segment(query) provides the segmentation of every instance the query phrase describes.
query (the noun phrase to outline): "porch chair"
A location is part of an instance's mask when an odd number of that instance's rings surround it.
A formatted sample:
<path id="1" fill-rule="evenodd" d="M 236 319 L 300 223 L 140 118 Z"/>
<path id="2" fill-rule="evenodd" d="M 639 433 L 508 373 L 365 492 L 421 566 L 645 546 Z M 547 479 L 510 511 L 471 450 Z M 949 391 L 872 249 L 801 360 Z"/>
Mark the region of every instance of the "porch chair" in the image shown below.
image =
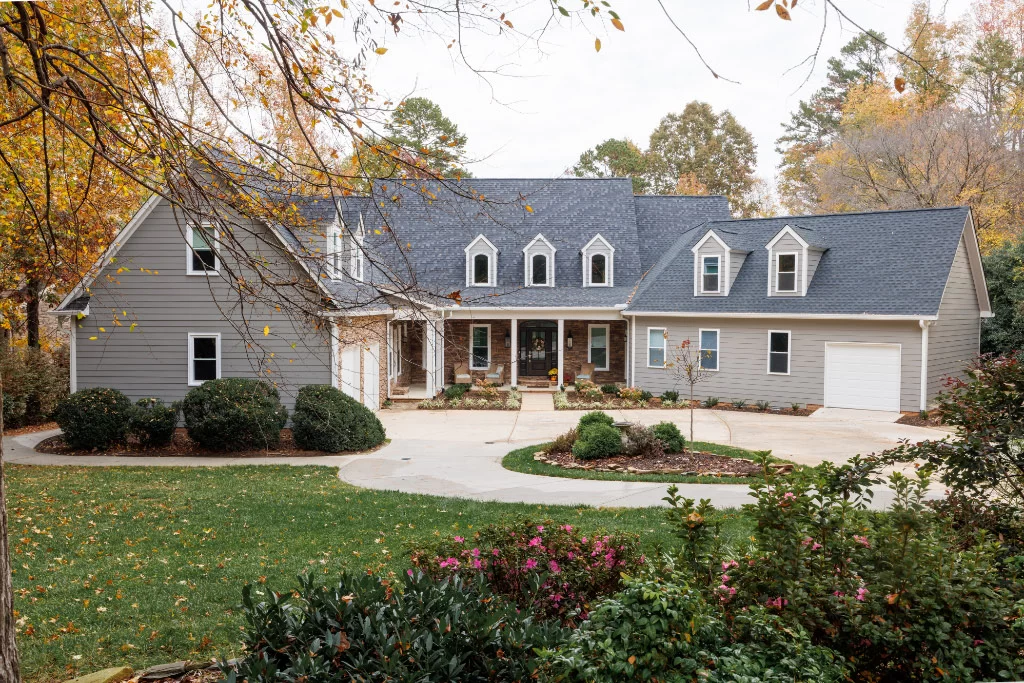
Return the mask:
<path id="1" fill-rule="evenodd" d="M 591 363 L 586 363 L 581 366 L 580 372 L 576 375 L 576 381 L 593 381 L 593 377 L 595 369 L 595 364 Z"/>
<path id="2" fill-rule="evenodd" d="M 500 386 L 504 384 L 504 365 L 500 364 L 496 365 L 492 364 L 485 376 L 486 381 Z"/>
<path id="3" fill-rule="evenodd" d="M 454 373 L 454 384 L 473 384 L 473 380 L 467 363 L 455 364 Z"/>

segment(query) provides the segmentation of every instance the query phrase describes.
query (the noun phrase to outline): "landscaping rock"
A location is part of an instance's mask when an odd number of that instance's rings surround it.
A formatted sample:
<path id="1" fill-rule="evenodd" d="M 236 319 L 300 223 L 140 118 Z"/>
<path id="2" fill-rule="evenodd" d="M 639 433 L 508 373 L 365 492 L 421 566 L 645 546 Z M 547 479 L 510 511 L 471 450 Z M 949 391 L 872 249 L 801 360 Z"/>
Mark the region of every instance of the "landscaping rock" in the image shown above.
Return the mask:
<path id="1" fill-rule="evenodd" d="M 157 680 L 180 676 L 193 671 L 207 668 L 210 664 L 185 661 L 178 661 L 171 663 L 153 666 L 144 670 L 139 676 L 140 680 Z"/>
<path id="2" fill-rule="evenodd" d="M 106 669 L 89 674 L 69 680 L 65 683 L 119 683 L 132 677 L 133 673 L 133 669 L 129 667 L 115 667 Z"/>

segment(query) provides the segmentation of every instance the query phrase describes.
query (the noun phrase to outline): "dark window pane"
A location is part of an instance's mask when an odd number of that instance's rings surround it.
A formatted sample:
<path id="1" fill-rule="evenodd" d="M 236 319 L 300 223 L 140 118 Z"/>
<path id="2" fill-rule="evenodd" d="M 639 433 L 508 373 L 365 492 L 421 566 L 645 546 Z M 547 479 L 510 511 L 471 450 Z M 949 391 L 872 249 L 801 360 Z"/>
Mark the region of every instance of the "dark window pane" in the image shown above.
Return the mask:
<path id="1" fill-rule="evenodd" d="M 606 256 L 601 254 L 597 254 L 591 257 L 591 284 L 604 284 L 606 281 Z"/>
<path id="2" fill-rule="evenodd" d="M 796 287 L 796 277 L 795 273 L 790 273 L 780 272 L 778 276 L 778 291 L 782 292 L 789 291 L 795 291 Z"/>
<path id="3" fill-rule="evenodd" d="M 717 351 L 711 350 L 703 350 L 700 354 L 700 364 L 702 368 L 710 370 L 718 370 Z"/>
<path id="4" fill-rule="evenodd" d="M 796 266 L 796 255 L 792 254 L 779 255 L 779 263 L 778 268 L 781 273 L 791 272 L 795 272 Z"/>
<path id="5" fill-rule="evenodd" d="M 532 284 L 538 285 L 547 284 L 547 256 L 540 254 L 532 256 Z"/>
<path id="6" fill-rule="evenodd" d="M 192 253 L 192 271 L 210 271 L 217 269 L 215 253 L 210 249 L 195 249 Z"/>
<path id="7" fill-rule="evenodd" d="M 607 350 L 604 348 L 599 348 L 595 347 L 591 349 L 591 363 L 595 365 L 596 368 L 603 368 L 607 367 Z"/>
<path id="8" fill-rule="evenodd" d="M 193 357 L 196 359 L 216 359 L 216 339 L 212 337 L 193 337 Z"/>
<path id="9" fill-rule="evenodd" d="M 717 274 L 705 274 L 703 277 L 703 290 L 706 292 L 717 292 L 719 288 L 718 284 L 719 280 Z"/>
<path id="10" fill-rule="evenodd" d="M 474 278 L 473 282 L 476 284 L 486 284 L 490 281 L 489 274 L 489 257 L 484 254 L 479 254 L 474 257 Z"/>
<path id="11" fill-rule="evenodd" d="M 785 333 L 771 333 L 770 346 L 770 351 L 775 352 L 788 353 L 789 349 L 789 334 Z"/>
<path id="12" fill-rule="evenodd" d="M 769 364 L 770 372 L 784 374 L 788 373 L 788 354 L 784 353 L 774 353 L 770 353 Z"/>
<path id="13" fill-rule="evenodd" d="M 216 360 L 195 360 L 193 363 L 194 368 L 193 372 L 195 381 L 203 381 L 216 379 Z"/>
<path id="14" fill-rule="evenodd" d="M 712 274 L 717 275 L 719 271 L 719 261 L 717 257 L 712 258 L 707 258 L 703 260 L 705 274 Z"/>

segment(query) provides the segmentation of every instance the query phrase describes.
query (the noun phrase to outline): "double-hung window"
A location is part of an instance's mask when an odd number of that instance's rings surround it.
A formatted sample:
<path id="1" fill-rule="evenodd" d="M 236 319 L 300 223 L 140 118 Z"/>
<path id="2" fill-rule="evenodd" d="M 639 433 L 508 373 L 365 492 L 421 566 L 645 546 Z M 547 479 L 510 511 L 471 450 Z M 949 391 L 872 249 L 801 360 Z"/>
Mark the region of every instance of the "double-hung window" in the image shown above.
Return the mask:
<path id="1" fill-rule="evenodd" d="M 791 333 L 788 331 L 769 331 L 768 373 L 786 375 L 790 374 L 791 338 Z"/>
<path id="2" fill-rule="evenodd" d="M 702 293 L 720 293 L 720 256 L 704 256 L 702 259 L 702 277 L 701 279 Z"/>
<path id="3" fill-rule="evenodd" d="M 589 338 L 588 361 L 594 365 L 596 371 L 607 371 L 609 368 L 608 352 L 609 342 L 609 325 L 591 325 L 589 328 Z"/>
<path id="4" fill-rule="evenodd" d="M 198 386 L 208 380 L 220 379 L 221 373 L 221 341 L 219 333 L 188 333 L 188 386 Z"/>
<path id="5" fill-rule="evenodd" d="M 665 328 L 648 328 L 648 367 L 657 368 L 665 367 L 667 338 Z"/>
<path id="6" fill-rule="evenodd" d="M 711 371 L 717 371 L 719 368 L 719 342 L 720 334 L 719 330 L 703 329 L 699 331 L 699 344 L 700 364 L 701 368 Z"/>
<path id="7" fill-rule="evenodd" d="M 186 229 L 187 252 L 186 273 L 190 275 L 205 275 L 219 272 L 219 261 L 215 246 L 214 239 L 215 232 L 212 226 L 205 226 L 201 229 L 196 229 L 190 224 Z"/>
<path id="8" fill-rule="evenodd" d="M 796 272 L 797 260 L 797 255 L 793 253 L 781 253 L 776 255 L 776 292 L 795 292 L 797 280 Z"/>
<path id="9" fill-rule="evenodd" d="M 470 368 L 476 370 L 485 370 L 489 368 L 490 364 L 490 325 L 472 325 L 470 332 Z"/>

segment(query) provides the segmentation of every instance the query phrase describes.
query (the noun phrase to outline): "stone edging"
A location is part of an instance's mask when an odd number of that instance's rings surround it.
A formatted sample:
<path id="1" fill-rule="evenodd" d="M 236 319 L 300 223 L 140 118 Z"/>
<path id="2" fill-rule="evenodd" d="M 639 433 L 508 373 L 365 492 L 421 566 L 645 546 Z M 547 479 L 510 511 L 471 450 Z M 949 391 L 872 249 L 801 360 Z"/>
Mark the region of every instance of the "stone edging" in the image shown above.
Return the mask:
<path id="1" fill-rule="evenodd" d="M 546 453 L 538 450 L 534 455 L 534 460 L 538 462 L 563 469 L 571 469 L 600 472 L 613 472 L 623 474 L 635 474 L 639 475 L 652 474 L 665 474 L 685 476 L 697 476 L 713 478 L 729 477 L 742 478 L 753 478 L 755 474 L 725 471 L 716 471 L 708 472 L 690 471 L 677 468 L 651 469 L 641 469 L 615 464 L 604 466 L 593 463 L 566 465 L 547 457 Z M 792 472 L 794 466 L 788 462 L 769 465 L 777 474 L 788 474 Z M 733 458 L 738 462 L 755 464 L 752 460 L 740 458 Z"/>

